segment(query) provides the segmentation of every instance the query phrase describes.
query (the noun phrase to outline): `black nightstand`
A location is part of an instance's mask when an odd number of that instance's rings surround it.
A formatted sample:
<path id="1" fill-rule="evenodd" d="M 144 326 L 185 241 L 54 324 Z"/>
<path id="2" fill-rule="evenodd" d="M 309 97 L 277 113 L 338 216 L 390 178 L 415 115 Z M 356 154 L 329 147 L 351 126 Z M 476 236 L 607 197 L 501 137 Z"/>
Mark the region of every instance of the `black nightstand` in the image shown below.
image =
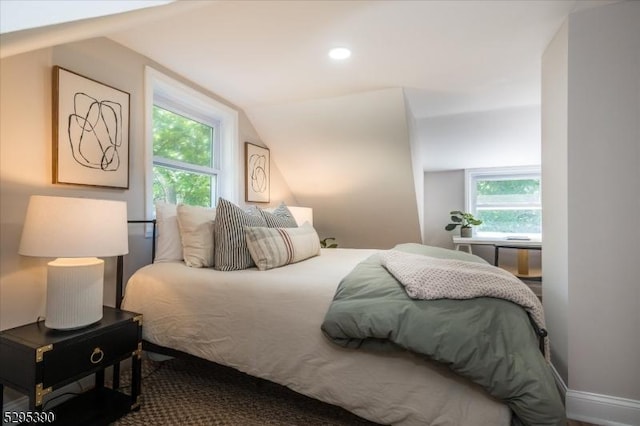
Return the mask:
<path id="1" fill-rule="evenodd" d="M 46 328 L 43 322 L 33 323 L 0 332 L 0 408 L 3 402 L 2 391 L 7 386 L 27 395 L 29 399 L 29 412 L 43 411 L 43 396 L 63 386 L 95 373 L 95 388 L 52 408 L 56 424 L 105 425 L 121 417 L 128 412 L 139 407 L 138 399 L 141 389 L 142 315 L 104 306 L 103 317 L 98 323 L 78 330 L 68 331 L 59 331 Z M 105 368 L 112 365 L 119 374 L 119 362 L 131 357 L 132 364 L 130 396 L 117 390 L 119 379 L 118 374 L 114 374 L 114 390 L 104 386 Z M 11 420 L 24 420 L 24 415 L 19 419 L 12 413 L 3 413 L 3 418 L 14 416 Z M 53 414 L 49 414 L 48 423 Z"/>

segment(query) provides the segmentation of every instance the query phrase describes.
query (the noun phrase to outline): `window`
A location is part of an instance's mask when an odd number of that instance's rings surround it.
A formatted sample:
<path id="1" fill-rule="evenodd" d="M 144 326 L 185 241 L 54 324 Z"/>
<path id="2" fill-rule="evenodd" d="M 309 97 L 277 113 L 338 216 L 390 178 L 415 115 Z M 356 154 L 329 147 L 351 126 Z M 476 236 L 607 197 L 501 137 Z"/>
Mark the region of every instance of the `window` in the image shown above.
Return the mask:
<path id="1" fill-rule="evenodd" d="M 219 144 L 216 137 L 219 131 L 217 122 L 203 123 L 189 116 L 182 110 L 157 101 L 153 108 L 153 200 L 176 204 L 180 203 L 204 206 L 211 206 L 212 200 L 216 200 L 217 191 L 218 159 L 215 151 Z M 180 110 L 184 115 L 180 115 L 176 110 Z"/>
<path id="2" fill-rule="evenodd" d="M 150 158 L 147 162 L 147 206 L 152 210 L 153 202 L 160 201 L 176 204 L 181 203 L 193 205 L 213 206 L 219 196 L 236 201 L 237 163 L 237 112 L 230 108 L 150 68 L 146 68 L 147 132 L 147 153 Z"/>
<path id="3" fill-rule="evenodd" d="M 484 222 L 477 229 L 477 236 L 496 237 L 504 237 L 512 235 L 537 237 L 541 236 L 541 175 L 539 167 L 521 167 L 514 168 L 472 169 L 466 171 L 466 182 L 467 210 Z"/>

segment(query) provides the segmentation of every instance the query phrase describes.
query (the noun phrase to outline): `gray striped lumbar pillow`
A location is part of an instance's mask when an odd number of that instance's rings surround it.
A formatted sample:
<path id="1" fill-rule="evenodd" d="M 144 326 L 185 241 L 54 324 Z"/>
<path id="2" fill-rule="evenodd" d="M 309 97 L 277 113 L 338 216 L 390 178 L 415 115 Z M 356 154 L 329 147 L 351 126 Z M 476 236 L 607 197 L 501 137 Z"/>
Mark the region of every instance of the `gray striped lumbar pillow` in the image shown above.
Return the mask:
<path id="1" fill-rule="evenodd" d="M 310 224 L 306 223 L 299 228 L 277 228 L 255 227 L 245 227 L 245 232 L 248 248 L 252 258 L 259 270 L 265 270 L 274 268 L 301 261 L 320 254 L 320 247 L 319 238 L 314 228 Z"/>

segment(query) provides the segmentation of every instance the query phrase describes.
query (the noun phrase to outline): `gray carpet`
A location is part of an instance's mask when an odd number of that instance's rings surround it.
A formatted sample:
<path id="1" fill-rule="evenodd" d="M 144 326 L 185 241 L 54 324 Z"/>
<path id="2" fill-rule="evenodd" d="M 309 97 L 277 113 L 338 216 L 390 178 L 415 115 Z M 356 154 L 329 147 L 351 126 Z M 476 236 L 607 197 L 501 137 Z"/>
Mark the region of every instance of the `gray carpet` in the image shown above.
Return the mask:
<path id="1" fill-rule="evenodd" d="M 375 425 L 338 407 L 320 402 L 292 391 L 285 387 L 266 381 L 254 378 L 231 369 L 195 359 L 174 359 L 163 362 L 143 361 L 141 408 L 138 412 L 132 412 L 118 421 L 114 425 L 130 426 L 153 425 L 200 425 L 204 426 L 251 425 Z M 127 383 L 129 378 L 123 376 L 123 388 Z"/>

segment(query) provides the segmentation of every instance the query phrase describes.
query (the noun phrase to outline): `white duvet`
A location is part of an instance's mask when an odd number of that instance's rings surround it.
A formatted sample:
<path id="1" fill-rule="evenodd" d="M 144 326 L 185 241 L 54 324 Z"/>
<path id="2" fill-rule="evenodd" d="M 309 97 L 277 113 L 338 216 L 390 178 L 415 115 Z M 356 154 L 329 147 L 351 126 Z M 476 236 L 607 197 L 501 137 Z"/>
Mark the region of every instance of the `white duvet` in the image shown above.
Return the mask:
<path id="1" fill-rule="evenodd" d="M 381 424 L 415 425 L 509 425 L 511 416 L 507 406 L 493 399 L 481 388 L 451 372 L 444 366 L 406 352 L 377 353 L 341 348 L 329 342 L 319 329 L 340 281 L 358 263 L 373 254 L 376 250 L 348 249 L 323 249 L 321 255 L 296 264 L 266 271 L 254 269 L 226 272 L 188 267 L 182 263 L 160 263 L 146 266 L 135 273 L 127 284 L 123 309 L 144 314 L 143 335 L 146 341 L 172 348 L 284 385 L 296 391 L 322 401 L 340 406 L 362 417 Z"/>

